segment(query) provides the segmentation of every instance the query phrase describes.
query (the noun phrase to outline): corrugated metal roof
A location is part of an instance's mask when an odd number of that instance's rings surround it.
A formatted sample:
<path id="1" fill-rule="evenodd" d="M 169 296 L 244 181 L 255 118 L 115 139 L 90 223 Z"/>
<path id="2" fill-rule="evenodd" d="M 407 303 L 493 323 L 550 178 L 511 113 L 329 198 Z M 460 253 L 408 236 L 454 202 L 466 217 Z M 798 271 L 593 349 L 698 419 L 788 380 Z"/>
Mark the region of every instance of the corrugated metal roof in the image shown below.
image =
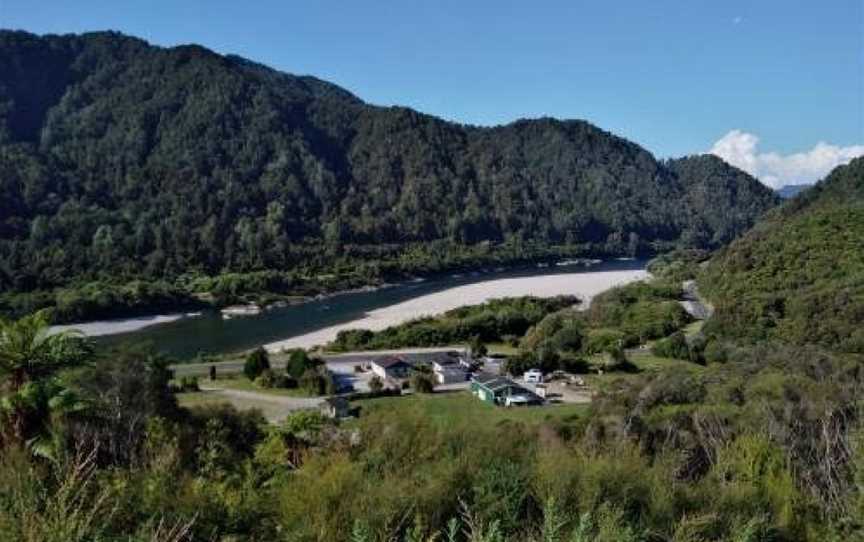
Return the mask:
<path id="1" fill-rule="evenodd" d="M 529 398 L 538 400 L 542 402 L 542 398 L 530 390 L 518 384 L 509 378 L 485 374 L 481 373 L 473 379 L 479 385 L 494 393 L 508 388 L 512 390 L 509 396 L 524 396 Z"/>
<path id="2" fill-rule="evenodd" d="M 411 367 L 411 365 L 407 362 L 401 358 L 393 356 L 388 356 L 390 357 L 379 358 L 373 361 L 374 364 L 386 369 L 396 366 L 401 365 Z"/>

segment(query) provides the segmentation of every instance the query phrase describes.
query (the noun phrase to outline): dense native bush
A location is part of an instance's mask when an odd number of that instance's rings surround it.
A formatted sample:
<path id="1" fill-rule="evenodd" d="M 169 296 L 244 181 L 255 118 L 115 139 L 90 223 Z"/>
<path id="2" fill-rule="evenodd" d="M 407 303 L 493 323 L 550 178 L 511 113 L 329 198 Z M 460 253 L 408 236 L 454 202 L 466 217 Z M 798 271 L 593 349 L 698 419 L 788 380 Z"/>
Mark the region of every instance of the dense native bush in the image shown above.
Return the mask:
<path id="1" fill-rule="evenodd" d="M 550 314 L 528 330 L 520 345 L 525 350 L 535 350 L 545 343 L 554 349 L 570 352 L 578 352 L 583 346 L 583 331 L 584 323 L 578 313 L 572 310 L 566 310 Z"/>
<path id="2" fill-rule="evenodd" d="M 348 330 L 339 332 L 335 341 L 328 345 L 329 350 L 341 351 L 426 346 L 446 346 L 454 344 L 500 342 L 507 336 L 521 336 L 532 326 L 549 314 L 578 304 L 579 300 L 572 296 L 561 296 L 550 298 L 527 297 L 494 299 L 480 305 L 460 307 L 437 317 L 423 318 L 373 333 L 366 330 Z"/>
<path id="3" fill-rule="evenodd" d="M 704 329 L 708 335 L 756 342 L 769 339 L 800 345 L 816 344 L 839 351 L 864 353 L 864 252 L 861 248 L 864 244 L 864 159 L 857 159 L 845 166 L 839 167 L 812 189 L 790 200 L 751 231 L 714 256 L 699 278 L 700 288 L 716 306 L 716 312 Z"/>
<path id="4" fill-rule="evenodd" d="M 656 279 L 614 288 L 594 298 L 589 309 L 585 311 L 566 309 L 550 313 L 530 328 L 520 342 L 520 353 L 508 360 L 507 369 L 511 374 L 519 375 L 529 368 L 535 367 L 545 371 L 578 369 L 583 372 L 586 364 L 584 357 L 603 355 L 608 359 L 604 364 L 606 370 L 616 367 L 629 371 L 636 369 L 628 362 L 608 362 L 610 356 L 643 344 L 648 340 L 670 337 L 661 341 L 657 355 L 670 358 L 702 360 L 703 340 L 695 338 L 691 356 L 691 348 L 680 331 L 691 319 L 679 302 L 682 293 L 679 285 Z M 677 348 L 670 349 L 665 346 L 674 343 Z M 685 341 L 681 349 L 680 341 Z"/>
<path id="5" fill-rule="evenodd" d="M 610 290 L 601 294 L 594 298 L 587 312 L 587 318 L 591 327 L 600 329 L 607 328 L 615 329 L 630 337 L 636 337 L 637 343 L 643 343 L 648 340 L 665 337 L 687 324 L 692 319 L 678 301 L 681 297 L 681 285 L 673 285 L 660 281 L 642 281 Z"/>
<path id="6" fill-rule="evenodd" d="M 702 263 L 708 260 L 711 255 L 709 251 L 696 249 L 679 249 L 657 256 L 648 263 L 647 269 L 653 277 L 672 283 L 680 283 L 697 278 Z"/>

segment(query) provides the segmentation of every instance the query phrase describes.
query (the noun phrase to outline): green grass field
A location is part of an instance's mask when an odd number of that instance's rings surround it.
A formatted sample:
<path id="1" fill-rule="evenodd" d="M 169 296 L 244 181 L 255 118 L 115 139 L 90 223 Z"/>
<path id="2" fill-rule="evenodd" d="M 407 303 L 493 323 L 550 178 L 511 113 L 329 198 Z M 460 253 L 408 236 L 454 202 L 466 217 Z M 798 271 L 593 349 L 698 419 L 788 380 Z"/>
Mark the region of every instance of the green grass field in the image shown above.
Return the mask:
<path id="1" fill-rule="evenodd" d="M 704 324 L 704 320 L 697 320 L 689 324 L 682 330 L 685 335 L 689 337 L 693 336 L 700 332 Z"/>
<path id="2" fill-rule="evenodd" d="M 518 347 L 515 347 L 509 344 L 501 343 L 491 343 L 487 345 L 488 354 L 500 354 L 508 356 L 514 355 L 518 353 Z"/>
<path id="3" fill-rule="evenodd" d="M 365 416 L 382 409 L 416 413 L 442 424 L 453 425 L 499 423 L 506 420 L 528 423 L 539 423 L 581 415 L 587 411 L 587 404 L 552 405 L 535 407 L 518 407 L 508 408 L 491 405 L 476 398 L 468 392 L 464 391 L 426 395 L 421 394 L 398 397 L 385 397 L 353 401 L 352 406 L 360 408 L 360 417 Z"/>
<path id="4" fill-rule="evenodd" d="M 225 398 L 212 395 L 205 392 L 185 392 L 183 393 L 177 393 L 176 396 L 178 403 L 181 407 L 192 407 L 208 405 L 225 404 L 231 403 Z"/>
<path id="5" fill-rule="evenodd" d="M 647 351 L 644 353 L 629 355 L 628 359 L 642 371 L 651 372 L 671 368 L 682 371 L 691 372 L 704 370 L 703 366 L 688 361 L 659 357 L 652 354 Z"/>

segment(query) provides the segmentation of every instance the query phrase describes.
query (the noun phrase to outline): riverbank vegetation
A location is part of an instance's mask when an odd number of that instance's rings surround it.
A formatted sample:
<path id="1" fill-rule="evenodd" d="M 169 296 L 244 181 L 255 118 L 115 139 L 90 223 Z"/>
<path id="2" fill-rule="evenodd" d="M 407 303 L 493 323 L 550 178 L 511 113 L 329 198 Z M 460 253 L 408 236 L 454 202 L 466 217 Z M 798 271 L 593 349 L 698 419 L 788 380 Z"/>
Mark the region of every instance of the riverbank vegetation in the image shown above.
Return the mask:
<path id="1" fill-rule="evenodd" d="M 481 269 L 517 268 L 538 263 L 551 264 L 563 258 L 580 257 L 589 254 L 583 247 L 541 246 L 530 243 L 483 244 L 469 247 L 453 246 L 446 243 L 432 243 L 424 245 L 394 247 L 388 251 L 380 251 L 368 259 L 356 257 L 349 254 L 322 259 L 312 251 L 303 257 L 303 264 L 292 270 L 267 270 L 243 272 L 228 272 L 212 275 L 188 271 L 174 278 L 155 279 L 118 275 L 107 275 L 96 280 L 80 281 L 53 288 L 22 291 L 12 288 L 0 290 L 0 314 L 19 316 L 49 308 L 52 321 L 56 324 L 193 310 L 249 303 L 265 306 L 275 303 L 297 303 L 319 296 L 382 286 L 389 283 L 413 279 L 419 276 L 432 277 L 445 272 L 475 271 Z"/>
<path id="2" fill-rule="evenodd" d="M 469 345 L 476 354 L 485 343 L 504 343 L 515 349 L 508 358 L 507 370 L 516 376 L 533 366 L 548 372 L 559 369 L 575 372 L 586 372 L 592 369 L 591 355 L 601 354 L 616 357 L 621 363 L 603 363 L 607 367 L 628 368 L 623 351 L 630 348 L 642 347 L 659 340 L 662 351 L 659 356 L 702 361 L 702 339 L 684 343 L 684 348 L 665 348 L 693 319 L 681 305 L 682 291 L 680 284 L 665 278 L 656 278 L 613 288 L 595 297 L 587 310 L 580 310 L 577 298 L 565 296 L 547 299 L 538 299 L 529 297 L 496 299 L 480 305 L 461 307 L 439 316 L 424 318 L 375 332 L 363 329 L 343 330 L 326 348 L 331 351 L 383 350 L 396 348 Z"/>
<path id="3" fill-rule="evenodd" d="M 656 278 L 648 281 L 641 281 L 611 289 L 595 297 L 587 310 L 567 308 L 549 314 L 529 329 L 519 342 L 519 350 L 508 358 L 506 368 L 511 374 L 518 375 L 533 367 L 549 372 L 560 369 L 570 372 L 583 373 L 599 370 L 634 370 L 625 351 L 634 348 L 645 348 L 649 344 L 680 332 L 693 319 L 680 305 L 681 287 L 674 283 Z M 664 352 L 660 357 L 679 357 L 668 352 Z M 689 354 L 682 359 L 689 359 Z"/>
<path id="4" fill-rule="evenodd" d="M 375 332 L 363 329 L 340 331 L 334 341 L 327 345 L 326 349 L 332 351 L 380 350 L 409 347 L 447 346 L 472 342 L 516 342 L 532 326 L 549 314 L 579 304 L 580 300 L 573 296 L 560 296 L 549 298 L 525 297 L 494 299 L 478 305 L 460 307 L 449 311 L 442 315 L 422 318 Z"/>

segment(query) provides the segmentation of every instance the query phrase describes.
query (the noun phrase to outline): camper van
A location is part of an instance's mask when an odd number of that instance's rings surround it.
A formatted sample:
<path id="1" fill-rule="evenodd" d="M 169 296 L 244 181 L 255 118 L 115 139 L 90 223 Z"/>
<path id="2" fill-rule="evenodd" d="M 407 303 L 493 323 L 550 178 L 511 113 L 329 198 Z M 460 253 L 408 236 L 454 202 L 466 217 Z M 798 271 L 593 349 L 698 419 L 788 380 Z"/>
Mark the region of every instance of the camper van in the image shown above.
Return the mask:
<path id="1" fill-rule="evenodd" d="M 540 370 L 536 369 L 532 369 L 524 373 L 523 378 L 526 383 L 538 384 L 543 382 L 543 374 Z"/>

